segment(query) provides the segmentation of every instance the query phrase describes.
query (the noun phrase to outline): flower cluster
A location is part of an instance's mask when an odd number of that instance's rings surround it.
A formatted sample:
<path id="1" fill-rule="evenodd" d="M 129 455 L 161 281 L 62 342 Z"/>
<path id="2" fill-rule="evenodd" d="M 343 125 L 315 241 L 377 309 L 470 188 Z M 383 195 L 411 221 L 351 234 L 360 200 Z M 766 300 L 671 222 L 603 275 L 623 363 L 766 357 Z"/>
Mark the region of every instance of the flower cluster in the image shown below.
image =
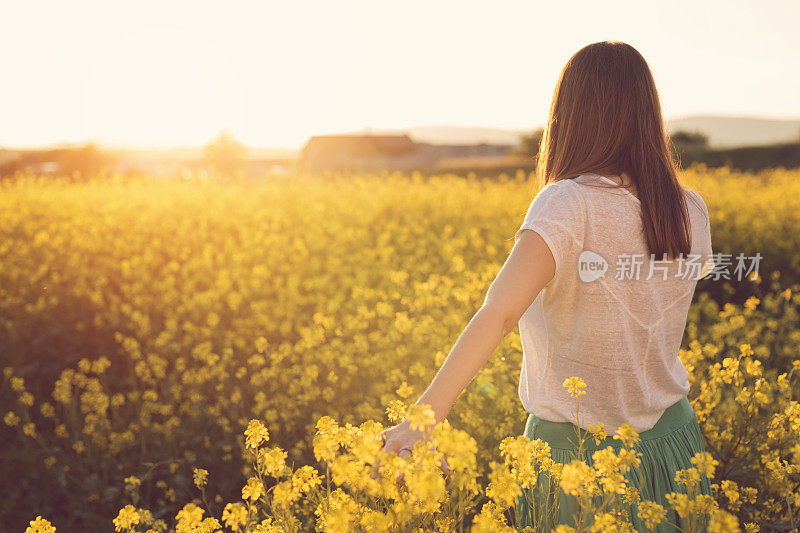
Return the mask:
<path id="1" fill-rule="evenodd" d="M 388 523 L 448 531 L 467 523 L 492 531 L 514 522 L 517 497 L 542 484 L 564 482 L 573 498 L 637 501 L 629 479 L 635 468 L 636 435 L 625 426 L 613 433 L 614 452 L 584 458 L 597 474 L 589 481 L 584 466 L 557 461 L 544 443 L 519 439 L 524 422 L 516 391 L 521 354 L 520 337 L 509 334 L 456 404 L 448 418 L 457 428 L 433 450 L 418 445 L 409 457 L 386 459 L 367 437 L 384 417 L 393 424 L 407 416 L 435 437 L 429 413 L 408 411 L 446 356 L 467 309 L 477 309 L 513 243 L 512 236 L 532 196 L 525 174 L 484 180 L 447 175 L 316 175 L 247 183 L 185 182 L 148 177 L 96 179 L 81 183 L 22 175 L 0 183 L 0 328 L 4 358 L 0 387 L 0 416 L 7 445 L 0 450 L 1 479 L 24 480 L 4 486 L 19 526 L 41 516 L 32 529 L 84 530 L 130 527 L 137 531 L 215 527 L 266 530 L 350 527 L 354 516 L 378 531 Z M 681 178 L 703 194 L 709 207 L 715 251 L 761 253 L 760 277 L 737 283 L 700 281 L 680 356 L 691 377 L 691 397 L 711 458 L 701 457 L 675 481 L 690 487 L 709 477 L 718 508 L 702 518 L 724 529 L 731 513 L 743 524 L 782 527 L 800 518 L 800 363 L 797 353 L 800 325 L 800 254 L 791 229 L 800 226 L 800 170 L 775 169 L 756 174 L 698 167 L 685 171 Z M 571 379 L 564 392 L 576 405 L 591 396 L 591 376 Z M 708 501 L 675 497 L 674 504 L 691 517 L 711 508 Z M 625 518 L 620 510 L 605 508 L 586 520 L 603 524 Z M 662 511 L 639 500 L 637 517 L 655 523 Z M 592 442 L 606 442 L 606 428 L 590 425 Z M 437 460 L 444 456 L 454 472 L 439 478 Z M 381 464 L 382 479 L 364 475 Z M 664 521 L 675 508 L 663 501 Z"/>

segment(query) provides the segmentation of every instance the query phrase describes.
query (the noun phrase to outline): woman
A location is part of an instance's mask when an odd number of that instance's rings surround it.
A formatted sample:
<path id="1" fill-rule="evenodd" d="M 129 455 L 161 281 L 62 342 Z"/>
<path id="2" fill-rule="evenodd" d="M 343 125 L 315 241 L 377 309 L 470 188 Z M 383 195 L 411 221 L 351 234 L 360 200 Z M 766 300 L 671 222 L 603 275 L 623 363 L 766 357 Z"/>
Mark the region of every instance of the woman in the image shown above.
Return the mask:
<path id="1" fill-rule="evenodd" d="M 639 488 L 643 498 L 661 503 L 668 511 L 667 520 L 680 526 L 682 520 L 671 511 L 664 495 L 669 491 L 683 492 L 674 478 L 676 470 L 691 467 L 690 456 L 705 449 L 699 425 L 688 399 L 689 375 L 677 356 L 696 282 L 713 268 L 708 211 L 700 195 L 680 185 L 668 148 L 657 91 L 647 63 L 632 46 L 619 42 L 598 42 L 582 48 L 567 63 L 559 77 L 539 153 L 537 171 L 540 186 L 515 237 L 514 247 L 488 291 L 484 302 L 463 331 L 433 381 L 416 403 L 432 406 L 437 422 L 444 419 L 458 396 L 503 339 L 518 323 L 524 351 L 518 393 L 528 416 L 525 435 L 549 442 L 554 460 L 567 463 L 573 458 L 577 427 L 587 430 L 602 423 L 610 436 L 625 422 L 640 432 L 644 480 Z M 406 453 L 421 436 L 405 421 L 383 432 L 386 451 Z M 574 401 L 561 385 L 570 376 L 579 376 L 587 383 L 578 418 Z M 557 523 L 572 524 L 575 501 L 561 493 Z M 592 451 L 611 445 L 618 448 L 621 442 L 610 437 L 599 445 L 587 441 L 585 460 L 591 464 Z M 702 477 L 701 492 L 710 494 L 708 478 Z M 528 512 L 527 498 L 521 498 L 518 511 Z M 642 526 L 635 514 L 631 515 L 634 526 Z"/>

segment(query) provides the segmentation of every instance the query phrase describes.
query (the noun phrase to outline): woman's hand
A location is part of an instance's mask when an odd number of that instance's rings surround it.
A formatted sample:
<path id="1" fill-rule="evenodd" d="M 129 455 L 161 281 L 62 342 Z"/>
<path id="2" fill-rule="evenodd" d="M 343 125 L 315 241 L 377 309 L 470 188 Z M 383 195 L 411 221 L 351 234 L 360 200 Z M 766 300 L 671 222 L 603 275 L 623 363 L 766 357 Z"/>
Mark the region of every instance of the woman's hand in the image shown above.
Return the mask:
<path id="1" fill-rule="evenodd" d="M 401 451 L 410 453 L 415 443 L 424 440 L 425 436 L 423 432 L 419 430 L 411 430 L 409 420 L 405 419 L 399 423 L 381 432 L 381 436 L 383 439 L 384 445 L 383 449 L 387 452 L 396 452 L 399 456 Z"/>
<path id="2" fill-rule="evenodd" d="M 425 434 L 419 430 L 411 430 L 409 420 L 405 419 L 398 424 L 382 431 L 379 437 L 383 440 L 383 450 L 390 453 L 395 452 L 401 457 L 406 457 L 411 455 L 414 446 L 417 442 L 425 440 Z M 442 458 L 439 467 L 445 474 L 449 474 L 453 471 L 449 466 L 444 458 Z M 377 464 L 371 475 L 372 479 L 378 479 Z M 402 483 L 402 473 L 399 479 Z"/>

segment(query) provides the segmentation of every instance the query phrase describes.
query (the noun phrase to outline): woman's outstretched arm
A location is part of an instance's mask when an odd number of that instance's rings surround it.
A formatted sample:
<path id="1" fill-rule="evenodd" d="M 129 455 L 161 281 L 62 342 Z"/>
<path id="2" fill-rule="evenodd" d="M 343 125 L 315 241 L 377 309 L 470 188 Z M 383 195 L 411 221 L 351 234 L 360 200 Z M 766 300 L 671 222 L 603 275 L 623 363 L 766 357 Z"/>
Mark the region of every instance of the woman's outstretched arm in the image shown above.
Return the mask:
<path id="1" fill-rule="evenodd" d="M 489 358 L 501 341 L 515 326 L 524 312 L 555 273 L 555 263 L 552 253 L 539 234 L 531 230 L 521 232 L 507 259 L 488 289 L 484 302 L 462 332 L 429 386 L 414 404 L 431 404 L 437 422 L 444 420 L 458 397 Z M 418 432 L 410 430 L 409 423 L 405 420 L 383 432 L 387 451 L 396 451 L 421 439 L 422 435 Z"/>

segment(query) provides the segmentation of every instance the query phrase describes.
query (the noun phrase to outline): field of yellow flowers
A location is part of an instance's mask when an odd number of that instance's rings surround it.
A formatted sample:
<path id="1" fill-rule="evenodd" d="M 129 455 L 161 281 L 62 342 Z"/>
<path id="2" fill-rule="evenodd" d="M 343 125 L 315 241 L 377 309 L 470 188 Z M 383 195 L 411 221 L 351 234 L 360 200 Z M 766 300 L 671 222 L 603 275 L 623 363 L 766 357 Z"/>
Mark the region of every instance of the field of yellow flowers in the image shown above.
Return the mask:
<path id="1" fill-rule="evenodd" d="M 513 531 L 521 489 L 547 478 L 560 481 L 560 491 L 581 500 L 587 531 L 626 531 L 627 507 L 652 528 L 680 517 L 687 532 L 709 525 L 711 531 L 791 531 L 800 521 L 800 170 L 771 169 L 758 174 L 694 167 L 682 173 L 683 180 L 703 195 L 710 209 L 714 252 L 761 254 L 760 276 L 743 280 L 704 280 L 699 283 L 680 357 L 693 374 L 690 399 L 698 415 L 708 450 L 680 475 L 687 492 L 674 495 L 668 508 L 639 500 L 626 481 L 636 467 L 635 434 L 624 431 L 616 437 L 623 446 L 593 458 L 593 464 L 554 465 L 543 443 L 521 438 L 526 416 L 516 395 L 522 351 L 518 334 L 509 335 L 453 408 L 446 423 L 431 427 L 429 411 L 408 407 L 427 386 L 507 256 L 534 191 L 524 173 L 487 180 L 451 175 L 304 175 L 242 183 L 109 177 L 83 182 L 22 176 L 0 183 L 0 440 L 0 521 L 8 531 L 247 531 Z M 435 448 L 418 445 L 410 459 L 384 455 L 375 436 L 405 415 L 429 435 Z M 711 480 L 715 498 L 692 497 L 701 478 Z M 563 389 L 581 403 L 580 375 Z M 454 471 L 445 477 L 436 467 L 443 456 Z"/>

